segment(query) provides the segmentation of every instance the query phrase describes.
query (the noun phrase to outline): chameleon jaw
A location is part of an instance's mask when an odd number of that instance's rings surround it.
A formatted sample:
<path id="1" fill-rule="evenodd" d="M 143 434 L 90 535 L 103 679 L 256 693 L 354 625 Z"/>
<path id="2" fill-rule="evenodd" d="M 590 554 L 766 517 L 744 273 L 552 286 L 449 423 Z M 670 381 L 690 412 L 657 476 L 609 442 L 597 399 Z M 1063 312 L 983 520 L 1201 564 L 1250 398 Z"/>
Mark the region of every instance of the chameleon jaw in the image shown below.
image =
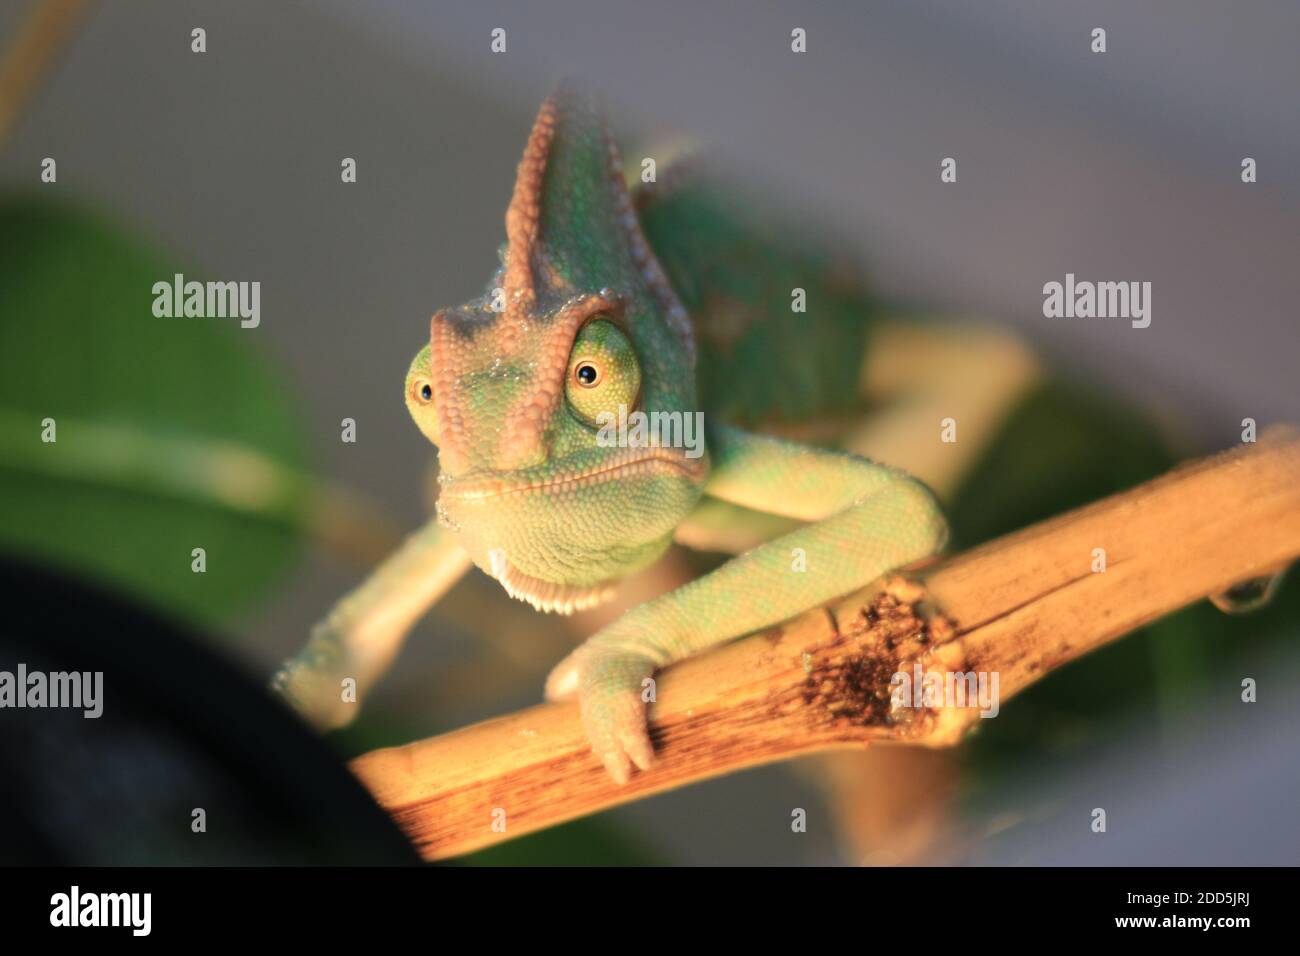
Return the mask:
<path id="1" fill-rule="evenodd" d="M 608 600 L 613 596 L 617 581 L 608 581 L 586 586 L 568 585 L 545 581 L 522 572 L 512 564 L 498 551 L 492 555 L 492 572 L 510 597 L 531 604 L 537 611 L 567 615 L 596 606 Z"/>

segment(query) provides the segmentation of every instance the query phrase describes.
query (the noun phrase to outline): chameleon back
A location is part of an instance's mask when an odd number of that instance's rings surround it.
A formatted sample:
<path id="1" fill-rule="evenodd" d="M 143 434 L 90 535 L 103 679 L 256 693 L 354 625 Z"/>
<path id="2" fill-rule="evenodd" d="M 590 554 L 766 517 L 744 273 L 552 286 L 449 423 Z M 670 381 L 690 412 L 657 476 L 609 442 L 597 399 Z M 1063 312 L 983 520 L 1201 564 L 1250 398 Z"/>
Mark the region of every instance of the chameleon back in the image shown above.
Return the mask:
<path id="1" fill-rule="evenodd" d="M 873 308 L 857 270 L 826 247 L 803 242 L 800 229 L 750 213 L 747 199 L 696 173 L 685 173 L 659 185 L 640 188 L 635 196 L 643 231 L 692 319 L 699 351 L 697 381 L 702 409 L 724 421 L 745 425 L 802 421 L 861 408 L 859 380 Z M 804 291 L 807 311 L 795 311 L 797 288 Z"/>

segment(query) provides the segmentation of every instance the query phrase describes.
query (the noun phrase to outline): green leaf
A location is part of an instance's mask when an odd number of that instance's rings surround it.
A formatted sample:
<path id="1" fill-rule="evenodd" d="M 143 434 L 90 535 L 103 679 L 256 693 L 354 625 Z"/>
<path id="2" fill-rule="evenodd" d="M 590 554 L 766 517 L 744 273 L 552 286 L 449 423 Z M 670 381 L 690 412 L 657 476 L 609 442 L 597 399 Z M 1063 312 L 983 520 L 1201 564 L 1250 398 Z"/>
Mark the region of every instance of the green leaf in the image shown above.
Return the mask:
<path id="1" fill-rule="evenodd" d="M 0 549 L 84 572 L 188 618 L 218 623 L 266 592 L 293 555 L 310 500 L 301 425 L 282 379 L 259 348 L 258 329 L 241 329 L 237 319 L 155 317 L 152 285 L 185 271 L 113 225 L 79 210 L 30 198 L 0 198 L 0 416 Z M 195 547 L 206 551 L 206 572 L 191 570 Z M 46 419 L 54 420 L 56 442 L 43 441 Z"/>

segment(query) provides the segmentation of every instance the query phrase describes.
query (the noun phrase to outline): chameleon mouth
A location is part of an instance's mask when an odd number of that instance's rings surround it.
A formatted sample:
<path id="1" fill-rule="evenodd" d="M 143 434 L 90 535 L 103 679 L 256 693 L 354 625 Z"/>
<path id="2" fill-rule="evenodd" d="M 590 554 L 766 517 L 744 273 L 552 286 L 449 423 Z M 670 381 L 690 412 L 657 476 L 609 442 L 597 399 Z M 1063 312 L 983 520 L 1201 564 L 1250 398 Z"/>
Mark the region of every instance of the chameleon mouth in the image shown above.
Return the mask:
<path id="1" fill-rule="evenodd" d="M 667 448 L 653 448 L 648 450 L 632 449 L 611 461 L 544 478 L 490 476 L 464 479 L 446 478 L 439 497 L 449 501 L 470 502 L 511 496 L 560 491 L 601 484 L 612 480 L 643 474 L 678 473 L 695 480 L 703 476 L 705 467 L 704 458 L 690 459 L 678 450 Z"/>

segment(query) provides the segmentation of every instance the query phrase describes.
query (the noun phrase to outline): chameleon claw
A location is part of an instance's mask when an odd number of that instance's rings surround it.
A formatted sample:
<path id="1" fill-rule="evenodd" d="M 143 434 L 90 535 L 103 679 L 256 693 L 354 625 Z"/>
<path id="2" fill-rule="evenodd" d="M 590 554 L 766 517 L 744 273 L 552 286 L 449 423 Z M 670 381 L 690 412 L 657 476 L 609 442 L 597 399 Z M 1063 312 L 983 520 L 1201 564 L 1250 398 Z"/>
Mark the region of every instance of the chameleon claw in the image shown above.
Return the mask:
<path id="1" fill-rule="evenodd" d="M 654 763 L 654 750 L 648 735 L 643 728 L 634 732 L 624 732 L 620 737 L 625 752 L 638 769 L 645 771 L 650 770 Z"/>
<path id="2" fill-rule="evenodd" d="M 653 747 L 647 734 L 633 725 L 616 730 L 617 743 L 614 749 L 602 751 L 593 746 L 592 751 L 598 755 L 615 783 L 621 786 L 630 781 L 632 765 L 644 772 L 652 768 L 654 761 Z"/>
<path id="3" fill-rule="evenodd" d="M 628 756 L 621 752 L 608 752 L 600 755 L 606 769 L 616 784 L 623 787 L 630 779 L 630 762 Z"/>
<path id="4" fill-rule="evenodd" d="M 621 785 L 630 779 L 633 766 L 643 771 L 651 769 L 654 762 L 654 750 L 647 731 L 645 704 L 641 696 L 641 683 L 654 669 L 649 659 L 633 653 L 583 646 L 572 653 L 553 669 L 546 682 L 546 697 L 552 701 L 578 694 L 583 728 L 594 752 L 615 782 Z"/>

